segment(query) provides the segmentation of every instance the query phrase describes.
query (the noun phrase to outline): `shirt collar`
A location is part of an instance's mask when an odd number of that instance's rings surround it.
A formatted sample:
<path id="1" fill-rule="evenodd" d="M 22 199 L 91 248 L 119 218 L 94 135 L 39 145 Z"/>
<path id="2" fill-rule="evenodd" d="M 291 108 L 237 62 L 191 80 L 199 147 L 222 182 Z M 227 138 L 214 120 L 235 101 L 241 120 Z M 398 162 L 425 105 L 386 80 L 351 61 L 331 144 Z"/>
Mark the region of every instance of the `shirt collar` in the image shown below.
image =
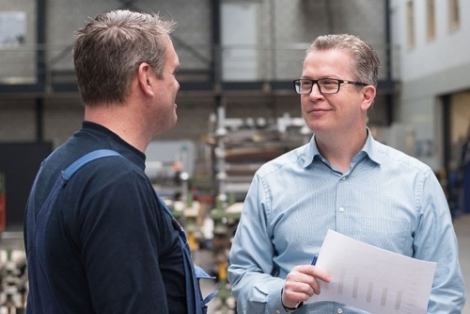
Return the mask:
<path id="1" fill-rule="evenodd" d="M 374 139 L 369 128 L 366 129 L 368 134 L 366 142 L 364 146 L 358 154 L 354 158 L 358 157 L 357 156 L 366 154 L 369 158 L 372 161 L 379 165 L 383 162 L 379 150 L 380 144 L 374 140 Z M 309 143 L 306 145 L 305 158 L 303 162 L 303 167 L 305 168 L 309 166 L 317 155 L 319 159 L 323 158 L 318 149 L 315 139 L 315 135 L 313 135 Z"/>

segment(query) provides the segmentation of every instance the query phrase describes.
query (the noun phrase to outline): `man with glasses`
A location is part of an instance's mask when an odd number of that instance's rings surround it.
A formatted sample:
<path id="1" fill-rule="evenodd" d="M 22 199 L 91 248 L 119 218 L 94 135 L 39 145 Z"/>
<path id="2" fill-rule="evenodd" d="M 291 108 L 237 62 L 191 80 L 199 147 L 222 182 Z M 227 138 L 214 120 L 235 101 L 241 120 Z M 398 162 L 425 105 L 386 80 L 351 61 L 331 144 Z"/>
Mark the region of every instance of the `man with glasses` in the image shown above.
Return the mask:
<path id="1" fill-rule="evenodd" d="M 366 313 L 349 305 L 330 302 L 302 304 L 311 297 L 321 293 L 319 281 L 330 282 L 331 276 L 312 264 L 312 258 L 318 254 L 328 229 L 384 249 L 422 260 L 436 262 L 437 266 L 427 313 L 460 313 L 465 301 L 465 289 L 458 259 L 458 246 L 445 195 L 431 168 L 417 160 L 374 140 L 366 124 L 368 111 L 375 99 L 379 61 L 375 51 L 358 37 L 349 35 L 329 35 L 318 37 L 308 50 L 303 65 L 302 78 L 294 81 L 295 91 L 300 94 L 302 115 L 314 135 L 310 142 L 263 165 L 256 173 L 245 200 L 244 207 L 230 253 L 229 279 L 237 301 L 238 313 Z"/>

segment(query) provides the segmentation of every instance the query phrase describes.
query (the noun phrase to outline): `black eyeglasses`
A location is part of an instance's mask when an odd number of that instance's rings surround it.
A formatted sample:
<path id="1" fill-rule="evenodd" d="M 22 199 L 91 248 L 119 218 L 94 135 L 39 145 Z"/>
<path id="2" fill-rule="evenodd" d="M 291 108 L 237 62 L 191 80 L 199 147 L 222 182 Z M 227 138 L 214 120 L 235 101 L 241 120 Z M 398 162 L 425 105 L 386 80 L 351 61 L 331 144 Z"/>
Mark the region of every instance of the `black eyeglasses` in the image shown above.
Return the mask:
<path id="1" fill-rule="evenodd" d="M 334 94 L 339 92 L 341 84 L 350 84 L 359 86 L 363 86 L 370 85 L 362 82 L 351 81 L 336 79 L 325 78 L 317 80 L 305 79 L 298 79 L 293 81 L 295 89 L 298 94 L 310 94 L 313 88 L 314 84 L 317 84 L 320 93 L 325 94 Z"/>

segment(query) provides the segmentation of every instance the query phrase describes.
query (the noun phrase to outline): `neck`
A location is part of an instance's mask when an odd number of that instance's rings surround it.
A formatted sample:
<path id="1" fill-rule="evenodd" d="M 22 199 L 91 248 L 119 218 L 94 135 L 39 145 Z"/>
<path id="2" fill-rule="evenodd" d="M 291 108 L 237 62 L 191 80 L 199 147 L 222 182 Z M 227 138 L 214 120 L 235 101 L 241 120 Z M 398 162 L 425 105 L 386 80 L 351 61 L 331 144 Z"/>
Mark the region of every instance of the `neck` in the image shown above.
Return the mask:
<path id="1" fill-rule="evenodd" d="M 335 135 L 315 135 L 316 144 L 320 152 L 330 163 L 332 165 L 344 173 L 350 168 L 351 162 L 355 155 L 357 155 L 363 147 L 367 139 L 367 131 L 366 127 L 350 133 L 345 137 L 344 133 Z"/>
<path id="2" fill-rule="evenodd" d="M 132 146 L 145 153 L 146 148 L 150 142 L 152 137 L 145 133 L 146 128 L 142 126 L 143 121 L 137 117 L 133 116 L 132 112 L 127 107 L 127 103 L 122 105 L 106 105 L 93 107 L 85 106 L 85 112 L 84 119 L 87 121 L 94 122 L 107 128 L 116 134 Z"/>

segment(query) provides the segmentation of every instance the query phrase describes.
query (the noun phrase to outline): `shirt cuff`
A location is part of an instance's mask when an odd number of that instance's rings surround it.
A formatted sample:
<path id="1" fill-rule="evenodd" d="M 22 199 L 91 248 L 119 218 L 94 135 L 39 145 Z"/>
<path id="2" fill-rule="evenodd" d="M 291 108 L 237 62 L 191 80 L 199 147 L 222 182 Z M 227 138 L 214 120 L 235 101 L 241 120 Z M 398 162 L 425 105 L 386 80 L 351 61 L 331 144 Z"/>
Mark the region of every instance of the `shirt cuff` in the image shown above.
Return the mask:
<path id="1" fill-rule="evenodd" d="M 268 295 L 268 300 L 267 305 L 268 313 L 281 314 L 287 314 L 295 312 L 298 309 L 289 309 L 284 307 L 282 303 L 282 299 L 281 295 L 284 284 L 284 280 L 283 280 L 278 283 L 271 285 Z"/>

